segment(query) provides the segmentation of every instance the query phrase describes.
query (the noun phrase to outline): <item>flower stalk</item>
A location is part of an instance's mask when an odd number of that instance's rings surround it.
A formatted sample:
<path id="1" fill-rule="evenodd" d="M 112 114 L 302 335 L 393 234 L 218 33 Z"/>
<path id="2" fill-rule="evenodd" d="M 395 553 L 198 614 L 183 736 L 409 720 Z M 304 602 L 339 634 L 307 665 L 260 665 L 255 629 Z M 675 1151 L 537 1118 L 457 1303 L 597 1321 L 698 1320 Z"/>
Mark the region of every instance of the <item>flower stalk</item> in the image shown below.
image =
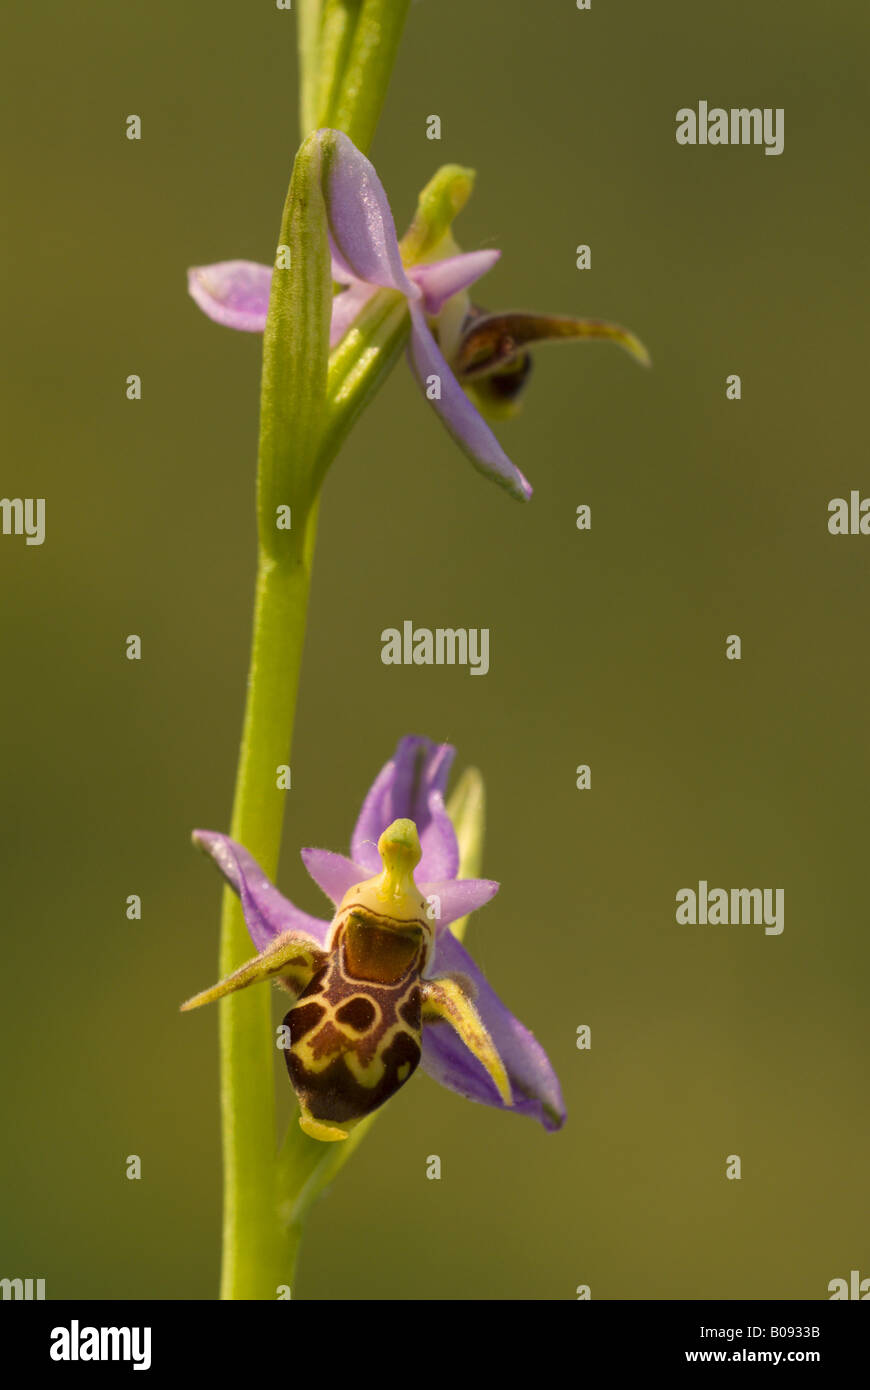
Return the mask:
<path id="1" fill-rule="evenodd" d="M 308 137 L 297 154 L 283 215 L 264 338 L 257 490 L 258 560 L 250 668 L 232 817 L 232 835 L 250 848 L 267 872 L 274 875 L 279 857 L 286 792 L 277 787 L 277 768 L 289 764 L 316 535 L 320 483 L 358 408 L 355 393 L 344 424 L 342 386 L 355 364 L 349 360 L 329 373 L 329 332 L 332 286 L 322 187 L 322 145 Z M 279 1288 L 291 1283 L 299 1225 L 293 1218 L 293 1192 L 304 1176 L 277 1162 L 273 1032 L 269 991 L 252 990 L 220 1000 L 221 1109 L 224 1168 L 222 1299 L 276 1299 Z M 303 135 L 328 122 L 364 145 L 372 138 L 404 22 L 407 0 L 303 0 L 300 22 L 300 77 Z M 222 904 L 220 974 L 233 971 L 250 952 L 241 903 L 227 890 Z M 328 385 L 333 409 L 326 410 Z M 333 428 L 324 430 L 328 412 Z"/>

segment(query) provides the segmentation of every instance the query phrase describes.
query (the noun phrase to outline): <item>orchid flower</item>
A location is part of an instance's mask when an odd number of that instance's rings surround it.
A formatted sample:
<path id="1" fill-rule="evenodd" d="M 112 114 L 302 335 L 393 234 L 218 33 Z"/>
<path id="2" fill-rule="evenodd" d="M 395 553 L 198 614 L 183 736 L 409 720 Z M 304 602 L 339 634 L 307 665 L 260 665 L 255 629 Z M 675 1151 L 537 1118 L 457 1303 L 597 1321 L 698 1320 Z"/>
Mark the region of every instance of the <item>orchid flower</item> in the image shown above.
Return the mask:
<path id="1" fill-rule="evenodd" d="M 642 361 L 648 361 L 644 347 L 631 334 L 617 326 L 589 320 L 558 320 L 532 315 L 511 315 L 513 335 L 502 327 L 484 348 L 479 327 L 471 346 L 455 334 L 456 310 L 468 307 L 467 289 L 491 269 L 502 253 L 493 249 L 448 255 L 422 263 L 411 263 L 413 226 L 400 247 L 387 197 L 373 165 L 342 132 L 325 130 L 317 133 L 325 148 L 323 187 L 334 281 L 343 287 L 332 301 L 330 348 L 337 347 L 370 299 L 381 290 L 395 291 L 406 298 L 410 320 L 409 362 L 420 387 L 453 438 L 478 469 L 522 501 L 531 497 L 531 485 L 508 457 L 464 388 L 473 382 L 472 395 L 483 408 L 508 394 L 498 389 L 502 377 L 510 374 L 525 342 L 558 337 L 610 337 Z M 188 270 L 189 293 L 212 320 L 241 331 L 261 332 L 265 328 L 273 267 L 242 260 L 231 260 Z M 440 244 L 453 248 L 452 236 L 445 236 Z M 483 381 L 486 377 L 496 383 L 488 393 Z"/>
<path id="2" fill-rule="evenodd" d="M 564 1109 L 558 1082 L 539 1042 L 503 1005 L 449 926 L 492 899 L 499 885 L 489 879 L 457 879 L 460 847 L 443 799 L 454 749 L 414 736 L 404 738 L 369 790 L 353 833 L 350 857 L 318 849 L 301 850 L 308 873 L 337 908 L 330 923 L 303 912 L 279 892 L 244 848 L 222 833 L 196 830 L 193 839 L 210 856 L 241 900 L 247 927 L 259 954 L 215 986 L 183 1004 L 186 1011 L 260 981 L 272 978 L 294 997 L 282 1024 L 284 1060 L 300 1105 L 300 1124 L 307 1134 L 322 1141 L 343 1140 L 358 1121 L 378 1108 L 404 1084 L 419 1064 L 440 1083 L 470 1099 L 537 1118 L 550 1131 L 564 1123 Z"/>

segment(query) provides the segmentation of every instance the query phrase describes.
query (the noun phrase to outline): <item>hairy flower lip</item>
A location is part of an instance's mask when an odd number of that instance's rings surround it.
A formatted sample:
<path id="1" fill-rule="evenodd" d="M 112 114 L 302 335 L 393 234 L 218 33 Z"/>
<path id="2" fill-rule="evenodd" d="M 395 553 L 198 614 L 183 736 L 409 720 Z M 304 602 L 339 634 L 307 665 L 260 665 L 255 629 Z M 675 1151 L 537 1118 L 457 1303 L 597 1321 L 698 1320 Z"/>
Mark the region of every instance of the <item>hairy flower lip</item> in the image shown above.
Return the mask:
<path id="1" fill-rule="evenodd" d="M 450 924 L 487 903 L 499 889 L 496 881 L 481 879 L 458 880 L 459 854 L 455 831 L 444 807 L 444 793 L 455 749 L 416 735 L 401 739 L 394 756 L 379 773 L 366 796 L 351 839 L 351 857 L 317 849 L 302 849 L 302 859 L 312 878 L 337 907 L 351 887 L 371 878 L 381 866 L 376 844 L 386 827 L 405 818 L 415 824 L 422 854 L 416 872 L 417 887 L 426 900 L 439 899 L 440 913 L 433 924 L 435 932 L 434 956 L 427 974 L 459 976 L 470 982 L 478 1012 L 504 1063 L 512 1094 L 511 1110 L 538 1120 L 547 1130 L 560 1129 L 566 1115 L 558 1081 L 543 1049 L 531 1033 L 505 1007 L 467 951 L 449 930 Z M 194 831 L 194 842 L 208 853 L 241 900 L 245 919 L 255 947 L 262 953 L 277 936 L 291 930 L 325 947 L 331 924 L 302 911 L 280 893 L 246 849 L 219 832 Z M 453 1030 L 441 1024 L 424 1029 L 422 1066 L 436 1081 L 470 1099 L 502 1109 L 508 1108 L 486 1070 Z"/>

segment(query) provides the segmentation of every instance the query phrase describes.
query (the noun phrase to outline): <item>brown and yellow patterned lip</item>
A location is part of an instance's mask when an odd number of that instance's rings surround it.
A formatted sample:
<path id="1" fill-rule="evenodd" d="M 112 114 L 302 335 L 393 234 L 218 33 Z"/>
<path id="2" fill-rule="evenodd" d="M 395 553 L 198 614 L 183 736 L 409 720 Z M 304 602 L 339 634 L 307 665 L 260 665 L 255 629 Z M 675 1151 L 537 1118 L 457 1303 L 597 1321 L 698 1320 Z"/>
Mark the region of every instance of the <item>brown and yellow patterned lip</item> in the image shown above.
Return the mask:
<path id="1" fill-rule="evenodd" d="M 422 1054 L 421 992 L 419 979 L 424 950 L 423 932 L 414 927 L 397 930 L 369 920 L 369 914 L 350 912 L 340 924 L 333 951 L 284 1020 L 291 1041 L 284 1053 L 289 1076 L 300 1102 L 302 1127 L 314 1138 L 342 1139 L 351 1125 L 377 1109 L 406 1082 L 418 1065 Z"/>
<path id="2" fill-rule="evenodd" d="M 559 1129 L 565 1118 L 559 1082 L 541 1045 L 501 1001 L 461 942 L 468 915 L 493 897 L 499 884 L 485 878 L 460 879 L 460 842 L 479 845 L 484 804 L 480 774 L 469 768 L 446 809 L 444 802 L 453 748 L 416 735 L 403 737 L 369 789 L 352 835 L 350 858 L 315 848 L 301 851 L 307 870 L 336 909 L 330 921 L 314 918 L 283 895 L 246 848 L 225 833 L 195 830 L 194 841 L 211 858 L 232 890 L 241 898 L 245 921 L 259 955 L 230 971 L 218 984 L 186 1001 L 186 1011 L 263 982 L 280 985 L 292 999 L 278 1041 L 292 1078 L 297 1077 L 302 1127 L 317 1140 L 339 1140 L 413 1074 L 425 1036 L 425 1054 L 420 1063 L 437 1082 L 468 1098 L 538 1120 L 547 1130 Z M 317 1118 L 320 1108 L 330 1114 L 342 1094 L 342 1121 Z M 379 842 L 390 861 L 387 874 L 377 872 Z M 419 941 L 419 954 L 412 954 L 411 942 Z"/>

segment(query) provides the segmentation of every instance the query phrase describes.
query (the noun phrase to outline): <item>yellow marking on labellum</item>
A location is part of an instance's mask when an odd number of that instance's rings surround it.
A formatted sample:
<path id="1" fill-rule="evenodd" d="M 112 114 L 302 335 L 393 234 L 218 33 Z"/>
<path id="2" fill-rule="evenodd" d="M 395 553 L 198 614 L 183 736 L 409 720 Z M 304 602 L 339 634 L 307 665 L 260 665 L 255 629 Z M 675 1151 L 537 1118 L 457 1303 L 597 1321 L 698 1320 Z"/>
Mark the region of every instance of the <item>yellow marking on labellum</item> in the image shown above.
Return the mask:
<path id="1" fill-rule="evenodd" d="M 316 971 L 326 959 L 326 953 L 312 939 L 295 932 L 289 931 L 279 935 L 260 953 L 212 987 L 194 996 L 181 1005 L 181 1011 L 189 1011 L 256 983 L 275 977 L 296 996 L 305 989 Z"/>
<path id="2" fill-rule="evenodd" d="M 299 1123 L 302 1130 L 312 1138 L 324 1142 L 333 1142 L 345 1140 L 349 1137 L 349 1128 L 344 1129 L 318 1120 L 311 1115 L 300 1099 L 300 1110 Z"/>
<path id="3" fill-rule="evenodd" d="M 317 1003 L 325 1010 L 317 1024 L 294 1043 L 292 1051 L 307 1075 L 313 1078 L 327 1070 L 339 1057 L 351 1078 L 370 1091 L 381 1084 L 386 1072 L 384 1054 L 400 1033 L 419 1044 L 419 1032 L 399 1018 L 399 1010 L 417 986 L 414 979 L 409 987 L 390 1002 L 390 1019 L 385 1019 L 383 1010 L 371 996 L 366 1000 L 372 1005 L 372 1022 L 365 1031 L 358 1031 L 341 1020 L 340 1016 L 347 1003 L 339 993 L 341 982 L 335 981 L 336 1000 L 325 998 L 323 993 L 317 995 Z M 407 1070 L 401 1080 L 409 1075 Z M 303 1000 L 299 1007 L 306 1007 Z"/>
<path id="4" fill-rule="evenodd" d="M 513 1106 L 513 1100 L 510 1083 L 502 1060 L 471 999 L 467 984 L 461 977 L 446 976 L 437 979 L 422 981 L 422 1016 L 424 1022 L 432 1023 L 443 1020 L 449 1023 L 463 1042 L 487 1071 L 506 1105 Z"/>

